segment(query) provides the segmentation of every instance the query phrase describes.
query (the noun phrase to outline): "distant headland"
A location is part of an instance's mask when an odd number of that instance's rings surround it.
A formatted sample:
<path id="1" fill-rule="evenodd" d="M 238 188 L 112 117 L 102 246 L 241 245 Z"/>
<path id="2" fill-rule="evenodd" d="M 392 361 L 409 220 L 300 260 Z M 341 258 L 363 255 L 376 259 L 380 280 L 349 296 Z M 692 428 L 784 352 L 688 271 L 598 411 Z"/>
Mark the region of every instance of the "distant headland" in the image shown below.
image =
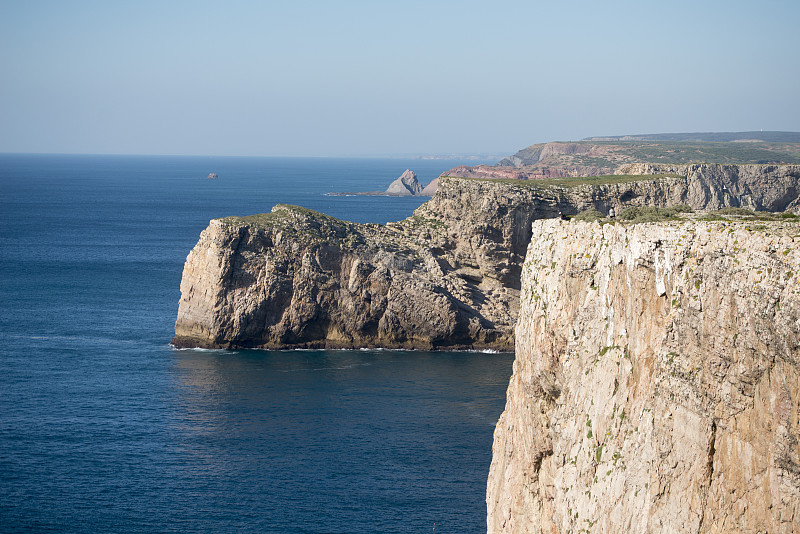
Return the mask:
<path id="1" fill-rule="evenodd" d="M 591 137 L 578 141 L 561 141 L 535 144 L 527 147 L 493 165 L 460 166 L 448 171 L 442 175 L 490 179 L 518 179 L 522 180 L 556 178 L 598 176 L 613 174 L 621 165 L 640 164 L 668 164 L 675 165 L 700 164 L 800 164 L 800 132 L 751 131 L 747 132 L 688 133 L 654 134 Z"/>
<path id="2" fill-rule="evenodd" d="M 701 164 L 800 164 L 800 132 L 760 131 L 740 132 L 672 133 L 588 137 L 578 141 L 558 141 L 534 144 L 500 160 L 496 165 L 461 165 L 444 172 L 418 192 L 416 175 L 412 178 L 405 172 L 384 191 L 328 193 L 333 196 L 364 195 L 389 196 L 432 196 L 437 190 L 440 178 L 446 176 L 485 179 L 530 180 L 558 178 L 572 178 L 611 175 L 622 165 L 643 164 L 661 164 L 676 165 Z"/>
<path id="3" fill-rule="evenodd" d="M 488 533 L 572 531 L 579 530 L 705 532 L 745 526 L 751 531 L 794 533 L 800 511 L 800 220 L 800 135 L 786 132 L 747 132 L 732 134 L 663 134 L 535 144 L 493 165 L 459 166 L 440 175 L 437 192 L 407 219 L 383 225 L 348 222 L 298 206 L 278 205 L 269 213 L 212 220 L 189 255 L 184 268 L 173 344 L 179 347 L 234 348 L 360 348 L 514 350 L 516 355 L 504 411 L 496 426 L 486 494 Z M 409 169 L 380 194 L 414 196 L 428 192 Z"/>

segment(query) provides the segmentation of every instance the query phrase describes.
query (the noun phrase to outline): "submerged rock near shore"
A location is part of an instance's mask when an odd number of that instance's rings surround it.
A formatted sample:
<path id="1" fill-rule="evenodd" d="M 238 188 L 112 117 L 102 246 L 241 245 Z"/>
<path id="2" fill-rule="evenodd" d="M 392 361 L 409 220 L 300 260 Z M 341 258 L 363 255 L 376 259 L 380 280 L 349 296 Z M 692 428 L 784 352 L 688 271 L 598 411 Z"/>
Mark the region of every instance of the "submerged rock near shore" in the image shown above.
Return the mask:
<path id="1" fill-rule="evenodd" d="M 516 334 L 516 357 L 505 409 L 495 431 L 492 462 L 487 488 L 488 532 L 748 532 L 793 533 L 800 522 L 800 224 L 793 216 L 770 221 L 732 220 L 715 215 L 677 222 L 634 225 L 537 221 L 523 269 L 521 309 Z"/>
<path id="2" fill-rule="evenodd" d="M 531 224 L 534 220 L 555 217 L 560 210 L 570 215 L 592 207 L 604 213 L 611 207 L 687 204 L 695 209 L 714 209 L 732 205 L 775 211 L 800 208 L 800 166 L 691 166 L 643 166 L 623 169 L 630 174 L 598 181 L 540 183 L 535 181 L 505 182 L 448 177 L 440 179 L 438 193 L 406 220 L 385 225 L 350 224 L 300 207 L 278 206 L 269 214 L 213 220 L 187 259 L 181 284 L 181 297 L 173 342 L 176 346 L 293 348 L 328 347 L 487 348 L 511 351 L 519 306 L 521 265 L 532 237 Z"/>

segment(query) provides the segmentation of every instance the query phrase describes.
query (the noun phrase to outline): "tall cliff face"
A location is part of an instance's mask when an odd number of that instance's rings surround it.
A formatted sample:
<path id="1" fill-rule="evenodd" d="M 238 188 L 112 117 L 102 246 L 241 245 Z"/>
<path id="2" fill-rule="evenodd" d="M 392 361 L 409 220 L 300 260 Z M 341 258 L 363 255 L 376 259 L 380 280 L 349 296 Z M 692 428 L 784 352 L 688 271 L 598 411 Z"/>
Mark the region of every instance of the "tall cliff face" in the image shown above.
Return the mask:
<path id="1" fill-rule="evenodd" d="M 505 290 L 497 279 L 484 279 L 480 266 L 463 267 L 454 260 L 447 261 L 449 242 L 446 223 L 419 216 L 385 226 L 349 223 L 302 208 L 279 205 L 269 214 L 242 218 L 234 217 L 212 221 L 186 260 L 181 286 L 181 297 L 173 342 L 177 346 L 286 348 L 291 347 L 357 348 L 374 346 L 404 348 L 513 348 L 512 325 L 517 312 L 508 308 L 511 297 L 496 302 L 486 296 Z"/>
<path id="2" fill-rule="evenodd" d="M 605 212 L 609 207 L 688 204 L 697 210 L 739 205 L 771 210 L 798 208 L 800 166 L 702 166 L 661 168 L 652 166 L 628 170 L 632 172 L 671 172 L 672 176 L 626 176 L 600 183 L 543 183 L 536 181 L 500 182 L 444 177 L 436 194 L 407 220 L 382 226 L 353 224 L 299 208 L 279 206 L 271 214 L 213 220 L 189 255 L 184 270 L 174 344 L 181 346 L 226 347 L 354 347 L 371 346 L 428 348 L 443 347 L 513 349 L 513 329 L 518 313 L 521 266 L 531 235 L 532 221 L 594 208 Z"/>
<path id="3" fill-rule="evenodd" d="M 500 161 L 494 166 L 459 167 L 448 173 L 466 177 L 524 177 L 531 178 L 581 176 L 593 176 L 613 173 L 619 166 L 656 162 L 682 165 L 700 162 L 713 162 L 719 164 L 800 164 L 800 144 L 792 141 L 797 135 L 756 135 L 746 143 L 732 142 L 736 137 L 740 141 L 747 140 L 737 134 L 714 134 L 688 135 L 678 134 L 585 139 L 577 142 L 557 142 L 532 145 Z M 760 142 L 753 142 L 761 136 Z"/>
<path id="4" fill-rule="evenodd" d="M 717 209 L 728 206 L 745 207 L 756 210 L 775 211 L 791 211 L 800 212 L 800 165 L 679 165 L 634 164 L 622 166 L 616 170 L 617 174 L 645 175 L 667 173 L 676 173 L 682 177 L 676 189 L 672 190 L 671 194 L 684 197 L 687 203 L 696 208 L 701 205 L 706 209 Z"/>
<path id="5" fill-rule="evenodd" d="M 521 310 L 516 332 L 516 357 L 505 409 L 496 428 L 487 490 L 488 532 L 795 532 L 800 518 L 800 226 L 797 222 L 690 221 L 634 225 L 536 221 L 523 270 Z"/>
<path id="6" fill-rule="evenodd" d="M 440 179 L 440 191 L 419 209 L 432 216 L 443 217 L 456 221 L 462 219 L 457 212 L 467 206 L 486 208 L 491 218 L 495 218 L 495 208 L 515 213 L 515 217 L 508 217 L 506 213 L 500 213 L 503 227 L 526 223 L 536 219 L 554 217 L 561 211 L 567 214 L 574 214 L 587 209 L 597 209 L 604 213 L 611 207 L 619 209 L 632 206 L 666 206 L 685 204 L 696 210 L 712 210 L 727 207 L 744 207 L 755 210 L 800 212 L 800 165 L 671 165 L 635 164 L 619 167 L 616 180 L 605 177 L 592 178 L 539 180 L 491 180 L 457 177 L 444 177 Z"/>
<path id="7" fill-rule="evenodd" d="M 554 155 L 563 154 L 589 154 L 595 147 L 587 143 L 578 143 L 550 142 L 533 145 L 519 151 L 514 155 L 503 159 L 496 165 L 499 167 L 507 167 L 511 166 L 518 167 L 529 165 L 534 165 Z"/>

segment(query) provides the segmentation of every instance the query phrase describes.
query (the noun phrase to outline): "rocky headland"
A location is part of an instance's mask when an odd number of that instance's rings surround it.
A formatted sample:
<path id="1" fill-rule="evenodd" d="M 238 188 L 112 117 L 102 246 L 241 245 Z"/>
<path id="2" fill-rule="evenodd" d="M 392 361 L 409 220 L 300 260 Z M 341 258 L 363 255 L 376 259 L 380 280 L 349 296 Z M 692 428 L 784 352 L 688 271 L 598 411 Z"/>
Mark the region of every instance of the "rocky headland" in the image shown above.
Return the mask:
<path id="1" fill-rule="evenodd" d="M 174 344 L 179 346 L 292 348 L 329 347 L 477 348 L 511 350 L 514 344 L 513 331 L 519 308 L 521 266 L 532 237 L 531 222 L 595 208 L 605 214 L 610 207 L 687 205 L 696 210 L 738 206 L 767 211 L 797 210 L 800 204 L 800 166 L 641 165 L 621 168 L 619 175 L 569 181 L 504 181 L 441 177 L 437 193 L 408 219 L 385 225 L 368 225 L 345 222 L 299 207 L 278 206 L 269 214 L 213 220 L 189 255 L 184 269 Z"/>
<path id="2" fill-rule="evenodd" d="M 594 138 L 571 142 L 554 142 L 534 144 L 502 160 L 496 165 L 461 166 L 450 170 L 446 174 L 464 177 L 533 180 L 564 177 L 576 177 L 595 176 L 616 173 L 621 166 L 652 163 L 667 165 L 685 165 L 701 162 L 709 164 L 800 164 L 800 134 L 792 132 L 740 132 L 735 133 L 677 134 L 663 134 Z"/>
<path id="3" fill-rule="evenodd" d="M 484 284 L 481 292 L 474 281 L 459 276 L 447 261 L 448 229 L 444 222 L 418 215 L 388 226 L 349 223 L 295 206 L 278 205 L 268 214 L 212 220 L 187 259 L 181 286 L 182 295 L 173 343 L 180 346 L 289 348 L 312 347 L 341 348 L 374 347 L 417 348 L 512 348 L 511 327 L 499 328 L 497 324 L 510 325 L 516 310 L 503 310 L 504 302 L 486 302 L 477 298 L 502 286 L 499 282 Z"/>
<path id="4" fill-rule="evenodd" d="M 174 344 L 182 347 L 343 348 L 370 347 L 516 350 L 505 410 L 496 427 L 486 497 L 488 532 L 795 532 L 800 518 L 800 209 L 800 165 L 630 164 L 620 165 L 613 175 L 535 180 L 441 176 L 434 196 L 406 220 L 385 225 L 350 223 L 296 206 L 278 205 L 268 214 L 212 220 L 185 262 Z M 559 211 L 576 217 L 568 222 L 555 219 Z M 605 217 L 612 206 L 620 216 Z"/>
<path id="5" fill-rule="evenodd" d="M 505 409 L 496 428 L 487 490 L 488 532 L 748 532 L 793 533 L 800 520 L 800 234 L 798 218 L 787 216 L 745 220 L 718 215 L 688 216 L 686 220 L 649 224 L 607 224 L 537 220 L 523 269 L 520 313 L 516 331 L 516 356 Z"/>

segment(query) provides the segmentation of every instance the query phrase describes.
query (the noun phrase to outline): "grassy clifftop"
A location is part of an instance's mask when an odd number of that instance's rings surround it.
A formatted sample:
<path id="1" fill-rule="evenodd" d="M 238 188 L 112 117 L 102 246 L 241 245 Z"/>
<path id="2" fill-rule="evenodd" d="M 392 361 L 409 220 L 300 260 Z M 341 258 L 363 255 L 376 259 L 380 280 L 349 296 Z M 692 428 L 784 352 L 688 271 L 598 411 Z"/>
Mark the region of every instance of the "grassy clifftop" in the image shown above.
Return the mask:
<path id="1" fill-rule="evenodd" d="M 606 140 L 614 141 L 637 140 L 664 141 L 695 142 L 745 142 L 760 141 L 772 143 L 800 143 L 800 132 L 770 131 L 760 131 L 736 132 L 715 132 L 648 134 L 617 136 L 588 137 L 582 141 L 597 141 Z"/>
<path id="2" fill-rule="evenodd" d="M 554 142 L 534 144 L 523 149 L 492 166 L 457 167 L 444 174 L 465 177 L 477 177 L 497 179 L 528 179 L 595 176 L 615 174 L 621 166 L 641 163 L 675 165 L 698 164 L 800 164 L 800 132 L 742 132 L 737 133 L 679 134 L 660 134 L 612 137 L 595 137 L 573 142 Z"/>
<path id="3" fill-rule="evenodd" d="M 702 163 L 737 164 L 800 163 L 800 143 L 751 141 L 722 142 L 655 140 L 603 140 L 581 141 L 570 143 L 549 143 L 530 146 L 501 161 L 497 166 L 532 167 L 549 167 L 558 166 L 565 167 L 588 166 L 614 168 L 622 164 L 635 163 L 656 163 L 679 164 Z"/>

